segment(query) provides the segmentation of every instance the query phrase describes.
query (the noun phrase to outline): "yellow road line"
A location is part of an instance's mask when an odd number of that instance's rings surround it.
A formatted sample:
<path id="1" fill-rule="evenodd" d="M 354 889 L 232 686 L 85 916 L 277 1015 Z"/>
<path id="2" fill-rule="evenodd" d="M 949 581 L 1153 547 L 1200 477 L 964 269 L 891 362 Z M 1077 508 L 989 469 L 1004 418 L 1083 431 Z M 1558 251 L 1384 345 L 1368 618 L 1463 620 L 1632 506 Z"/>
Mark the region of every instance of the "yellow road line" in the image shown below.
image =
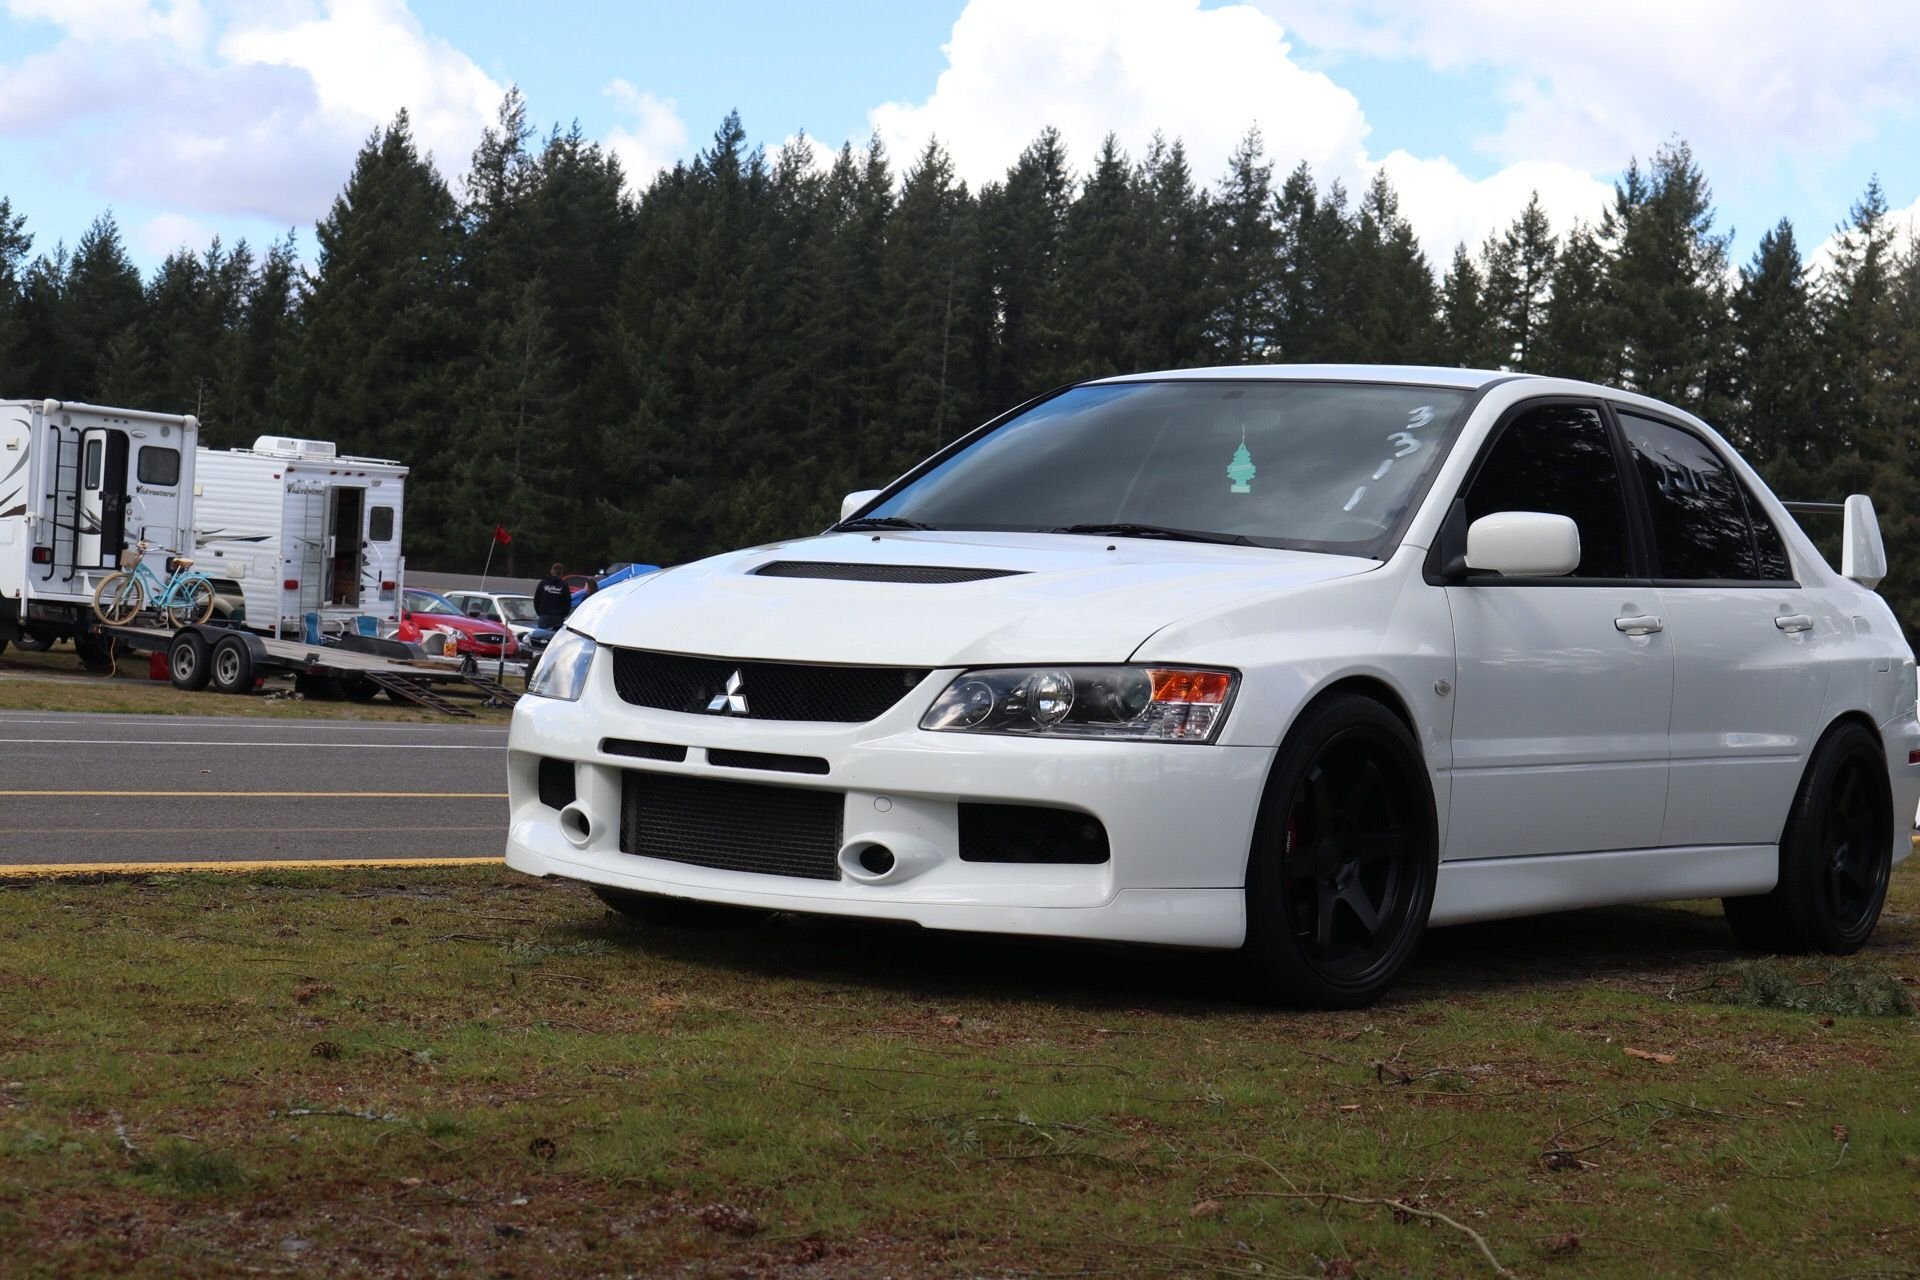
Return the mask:
<path id="1" fill-rule="evenodd" d="M 0 797 L 119 797 L 142 798 L 404 798 L 410 799 L 473 798 L 507 798 L 505 792 L 450 792 L 350 791 L 219 791 L 178 789 L 169 790 L 0 790 Z"/>
<path id="2" fill-rule="evenodd" d="M 504 866 L 503 858 L 497 857 L 362 859 L 157 862 L 0 864 L 0 880 L 31 878 L 52 878 L 77 875 L 128 875 L 173 872 L 215 872 L 240 873 L 267 870 L 309 869 L 399 869 L 421 867 Z"/>

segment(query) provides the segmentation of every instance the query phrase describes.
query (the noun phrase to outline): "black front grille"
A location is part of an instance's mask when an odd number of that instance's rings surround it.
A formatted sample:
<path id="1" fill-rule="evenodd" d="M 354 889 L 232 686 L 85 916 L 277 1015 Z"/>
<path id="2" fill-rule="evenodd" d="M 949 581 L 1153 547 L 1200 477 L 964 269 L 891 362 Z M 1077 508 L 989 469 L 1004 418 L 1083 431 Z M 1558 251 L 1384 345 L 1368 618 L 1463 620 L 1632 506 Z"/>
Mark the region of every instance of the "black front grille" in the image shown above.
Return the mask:
<path id="1" fill-rule="evenodd" d="M 735 660 L 615 648 L 613 666 L 616 689 L 623 700 L 636 705 L 689 714 L 710 714 L 710 705 L 718 698 L 727 707 L 728 685 L 736 673 L 741 677 L 734 690 L 745 705 L 744 719 L 862 723 L 882 715 L 928 675 L 928 668 L 834 666 Z"/>
<path id="2" fill-rule="evenodd" d="M 687 756 L 687 748 L 683 745 L 668 744 L 613 738 L 602 738 L 600 748 L 603 753 L 630 757 L 679 763 L 684 762 Z"/>
<path id="3" fill-rule="evenodd" d="M 997 863 L 1100 864 L 1110 860 L 1108 832 L 1097 818 L 1082 812 L 1056 808 L 1020 805 L 961 803 L 959 808 L 959 848 L 962 861 Z"/>
<path id="4" fill-rule="evenodd" d="M 839 792 L 774 786 L 627 770 L 623 777 L 619 848 L 625 853 L 726 870 L 832 880 L 840 878 L 837 857 L 842 841 L 843 795 Z"/>
<path id="5" fill-rule="evenodd" d="M 717 748 L 709 748 L 707 752 L 708 762 L 717 766 L 822 775 L 829 773 L 831 764 L 824 758 L 776 753 Z"/>
<path id="6" fill-rule="evenodd" d="M 1007 569 L 798 561 L 777 561 L 769 563 L 754 571 L 759 576 L 909 584 L 954 584 L 1017 575 L 1025 571 Z"/>
<path id="7" fill-rule="evenodd" d="M 559 810 L 574 802 L 577 796 L 575 769 L 572 761 L 543 757 L 538 761 L 538 795 L 542 804 L 552 809 Z"/>

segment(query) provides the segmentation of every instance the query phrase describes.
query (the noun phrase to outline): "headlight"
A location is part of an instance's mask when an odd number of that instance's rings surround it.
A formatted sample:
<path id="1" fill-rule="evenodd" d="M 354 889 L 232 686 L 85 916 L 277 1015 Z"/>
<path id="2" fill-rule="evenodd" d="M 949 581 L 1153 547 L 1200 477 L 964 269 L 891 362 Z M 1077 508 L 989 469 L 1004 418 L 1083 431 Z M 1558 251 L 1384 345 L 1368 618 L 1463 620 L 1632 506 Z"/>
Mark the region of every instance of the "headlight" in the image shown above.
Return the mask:
<path id="1" fill-rule="evenodd" d="M 540 663 L 526 689 L 527 694 L 570 702 L 578 701 L 583 691 L 597 646 L 593 640 L 568 628 L 556 634 L 545 650 Z"/>
<path id="2" fill-rule="evenodd" d="M 1206 743 L 1216 738 L 1237 686 L 1237 674 L 1229 671 L 1123 666 L 988 669 L 963 672 L 937 698 L 919 724 L 925 730 L 1048 737 Z"/>

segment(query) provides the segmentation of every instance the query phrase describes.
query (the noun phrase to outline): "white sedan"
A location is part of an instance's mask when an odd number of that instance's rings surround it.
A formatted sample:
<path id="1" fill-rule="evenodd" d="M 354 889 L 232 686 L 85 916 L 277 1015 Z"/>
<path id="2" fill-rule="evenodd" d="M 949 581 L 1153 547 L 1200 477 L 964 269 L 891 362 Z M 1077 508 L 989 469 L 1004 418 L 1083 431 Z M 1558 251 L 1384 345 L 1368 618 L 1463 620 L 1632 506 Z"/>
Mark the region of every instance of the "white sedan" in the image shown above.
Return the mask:
<path id="1" fill-rule="evenodd" d="M 1920 795 L 1913 655 L 1875 585 L 1886 567 L 1870 502 L 1848 499 L 1842 577 L 1755 474 L 1704 422 L 1654 400 L 1575 381 L 1429 368 L 1264 366 L 1130 376 L 1081 384 L 1027 404 L 958 441 L 881 491 L 856 494 L 824 535 L 719 555 L 598 594 L 573 615 L 517 709 L 511 733 L 509 866 L 586 882 L 614 908 L 656 919 L 724 906 L 901 920 L 938 928 L 1240 950 L 1258 988 L 1281 1002 L 1340 1008 L 1377 999 L 1432 925 L 1637 901 L 1722 897 L 1735 936 L 1755 948 L 1850 953 L 1872 933 Z"/>

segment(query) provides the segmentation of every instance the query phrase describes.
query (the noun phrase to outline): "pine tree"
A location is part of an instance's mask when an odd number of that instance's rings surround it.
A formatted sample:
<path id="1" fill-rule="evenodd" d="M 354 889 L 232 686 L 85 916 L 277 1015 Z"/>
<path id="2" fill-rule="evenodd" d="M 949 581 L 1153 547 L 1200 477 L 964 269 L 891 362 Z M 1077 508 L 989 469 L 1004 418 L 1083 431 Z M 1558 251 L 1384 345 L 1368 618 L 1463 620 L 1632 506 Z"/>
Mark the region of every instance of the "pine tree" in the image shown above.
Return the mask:
<path id="1" fill-rule="evenodd" d="M 1635 162 L 1616 186 L 1614 204 L 1603 214 L 1599 238 L 1609 254 L 1605 278 L 1606 321 L 1616 357 L 1613 380 L 1622 386 L 1713 417 L 1716 397 L 1715 374 L 1725 366 L 1727 236 L 1714 234 L 1711 192 L 1686 143 L 1677 140 L 1660 148 L 1644 173 Z"/>
<path id="2" fill-rule="evenodd" d="M 1527 372 L 1543 372 L 1542 357 L 1543 333 L 1547 326 L 1558 247 L 1536 191 L 1518 217 L 1502 235 L 1488 238 L 1481 259 L 1485 282 L 1485 299 L 1498 367 Z"/>
<path id="3" fill-rule="evenodd" d="M 1547 306 L 1538 369 L 1557 376 L 1602 383 L 1615 375 L 1618 366 L 1617 345 L 1606 295 L 1607 252 L 1592 229 L 1577 222 L 1567 235 L 1556 264 L 1553 291 Z"/>
<path id="4" fill-rule="evenodd" d="M 1138 362 L 1142 368 L 1174 369 L 1208 364 L 1215 358 L 1207 337 L 1210 309 L 1211 206 L 1207 193 L 1195 187 L 1184 149 L 1177 139 L 1169 144 L 1156 134 L 1139 174 L 1145 203 L 1142 254 L 1133 272 L 1142 282 L 1144 310 Z"/>
<path id="5" fill-rule="evenodd" d="M 1247 131 L 1230 158 L 1228 170 L 1213 201 L 1212 272 L 1214 310 L 1209 319 L 1209 338 L 1222 362 L 1240 364 L 1272 359 L 1280 324 L 1280 280 L 1282 232 L 1275 219 L 1271 163 L 1266 160 L 1261 135 L 1255 127 Z"/>
<path id="6" fill-rule="evenodd" d="M 1431 268 L 1410 225 L 1399 211 L 1398 199 L 1383 169 L 1375 173 L 1350 225 L 1345 248 L 1337 343 L 1344 359 L 1362 362 L 1424 364 L 1438 360 L 1440 337 L 1436 315 L 1438 299 Z"/>
<path id="7" fill-rule="evenodd" d="M 1723 428 L 1755 466 L 1766 469 L 1789 460 L 1803 467 L 1821 462 L 1811 453 L 1817 429 L 1814 357 L 1814 317 L 1805 274 L 1791 224 L 1784 219 L 1763 235 L 1750 263 L 1743 267 L 1730 306 L 1737 347 L 1730 362 L 1732 403 Z"/>
<path id="8" fill-rule="evenodd" d="M 9 199 L 0 195 L 0 396 L 28 394 L 28 387 L 15 382 L 21 375 L 24 318 L 22 313 L 24 278 L 33 237 L 25 231 L 26 217 L 13 211 Z"/>
<path id="9" fill-rule="evenodd" d="M 1072 198 L 1071 175 L 1060 132 L 1048 127 L 1023 151 L 1002 184 L 990 184 L 981 194 L 981 218 L 986 237 L 994 309 L 999 321 L 996 345 L 997 365 L 991 376 L 992 400 L 996 406 L 1010 406 L 1059 385 L 1067 376 L 1066 335 L 1057 327 L 1064 308 L 1057 302 L 1066 218 Z"/>
<path id="10" fill-rule="evenodd" d="M 487 513 L 456 509 L 447 479 L 449 458 L 463 447 L 457 437 L 457 389 L 469 375 L 472 340 L 457 275 L 461 231 L 454 199 L 431 163 L 416 150 L 404 111 L 363 145 L 345 189 L 316 228 L 317 261 L 306 283 L 301 350 L 288 379 L 287 411 L 300 434 L 334 441 L 342 450 L 400 459 L 414 468 L 408 491 L 410 554 L 425 562 L 458 563 L 450 558 L 482 545 L 495 520 Z"/>
<path id="11" fill-rule="evenodd" d="M 1440 358 L 1445 362 L 1462 368 L 1490 368 L 1498 365 L 1484 298 L 1484 280 L 1472 256 L 1463 244 L 1458 246 L 1440 287 Z"/>
<path id="12" fill-rule="evenodd" d="M 1139 270 L 1149 253 L 1147 195 L 1114 135 L 1108 134 L 1067 215 L 1062 241 L 1060 287 L 1054 296 L 1054 325 L 1062 334 L 1069 359 L 1062 371 L 1063 380 L 1139 371 L 1145 367 L 1144 346 L 1150 324 L 1145 283 Z"/>

